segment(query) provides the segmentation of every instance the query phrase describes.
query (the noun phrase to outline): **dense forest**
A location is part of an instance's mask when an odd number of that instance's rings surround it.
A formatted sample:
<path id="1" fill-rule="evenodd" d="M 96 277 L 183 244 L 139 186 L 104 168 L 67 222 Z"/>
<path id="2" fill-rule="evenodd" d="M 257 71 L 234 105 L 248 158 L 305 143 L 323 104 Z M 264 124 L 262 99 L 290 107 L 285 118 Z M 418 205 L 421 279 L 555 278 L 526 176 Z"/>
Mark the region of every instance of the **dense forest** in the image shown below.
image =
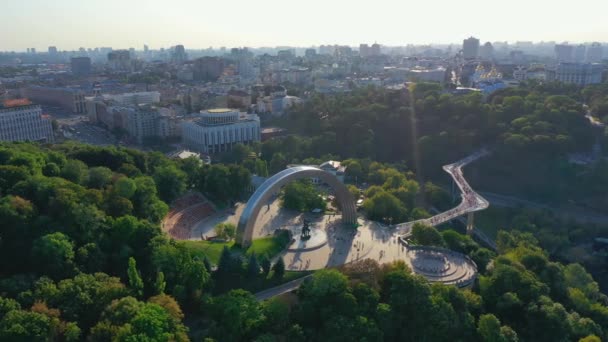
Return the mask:
<path id="1" fill-rule="evenodd" d="M 603 128 L 593 126 L 585 116 L 587 108 L 594 115 L 606 120 L 605 105 L 608 92 L 605 85 L 582 88 L 556 83 L 529 83 L 518 87 L 503 89 L 485 98 L 479 93 L 457 96 L 445 93 L 438 84 L 419 83 L 412 86 L 408 94 L 403 92 L 371 87 L 358 89 L 349 94 L 337 95 L 316 95 L 276 123 L 288 129 L 293 135 L 265 143 L 262 147 L 262 156 L 270 165 L 279 167 L 294 162 L 300 162 L 310 157 L 325 159 L 369 158 L 376 161 L 393 163 L 404 162 L 421 178 L 447 184 L 448 179 L 441 169 L 442 165 L 456 160 L 481 147 L 489 147 L 494 153 L 473 166 L 475 173 L 472 180 L 474 187 L 489 191 L 520 195 L 552 203 L 574 201 L 601 211 L 606 211 L 606 192 L 608 188 L 607 163 L 602 161 L 586 165 L 568 163 L 570 153 L 581 153 L 591 155 L 596 142 L 605 154 L 608 149 L 608 133 Z"/>
<path id="2" fill-rule="evenodd" d="M 13 341 L 143 341 L 192 340 L 243 341 L 303 341 L 312 340 L 345 341 L 359 340 L 374 341 L 438 341 L 447 340 L 514 341 L 597 340 L 608 335 L 608 298 L 599 292 L 598 285 L 581 265 L 554 263 L 529 233 L 498 233 L 499 256 L 477 245 L 474 241 L 453 231 L 436 232 L 433 227 L 417 231 L 418 243 L 440 245 L 471 255 L 483 271 L 477 284 L 469 290 L 427 283 L 401 263 L 380 265 L 368 260 L 335 270 L 318 271 L 295 295 L 259 302 L 243 288 L 269 274 L 274 278 L 284 277 L 284 266 L 250 254 L 236 258 L 225 248 L 216 269 L 205 256 L 195 255 L 185 244 L 169 239 L 158 226 L 172 200 L 191 189 L 199 190 L 218 201 L 234 201 L 245 194 L 251 171 L 239 164 L 202 165 L 192 160 L 171 160 L 158 153 L 145 153 L 128 149 L 70 144 L 43 146 L 26 143 L 13 143 L 0 146 L 0 332 L 0 340 Z M 369 169 L 361 175 L 380 184 L 407 185 L 408 177 L 385 168 Z M 265 163 L 245 162 L 253 170 L 265 170 Z M 393 189 L 386 185 L 373 191 L 390 193 Z"/>

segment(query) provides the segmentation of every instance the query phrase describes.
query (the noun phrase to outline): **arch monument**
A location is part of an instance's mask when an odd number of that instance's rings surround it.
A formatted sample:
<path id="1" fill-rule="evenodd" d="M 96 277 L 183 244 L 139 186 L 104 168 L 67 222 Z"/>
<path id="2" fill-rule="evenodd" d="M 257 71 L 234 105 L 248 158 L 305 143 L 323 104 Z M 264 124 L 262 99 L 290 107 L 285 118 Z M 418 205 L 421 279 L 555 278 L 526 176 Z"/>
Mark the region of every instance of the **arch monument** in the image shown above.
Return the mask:
<path id="1" fill-rule="evenodd" d="M 261 208 L 266 204 L 273 194 L 277 192 L 284 185 L 294 180 L 315 177 L 326 183 L 334 190 L 336 198 L 341 207 L 342 213 L 342 222 L 346 224 L 357 224 L 357 216 L 354 198 L 343 183 L 337 177 L 330 173 L 316 167 L 308 166 L 299 166 L 286 169 L 269 178 L 256 190 L 248 201 L 246 206 L 239 220 L 237 230 L 236 242 L 245 248 L 250 245 L 252 240 L 255 223 Z"/>

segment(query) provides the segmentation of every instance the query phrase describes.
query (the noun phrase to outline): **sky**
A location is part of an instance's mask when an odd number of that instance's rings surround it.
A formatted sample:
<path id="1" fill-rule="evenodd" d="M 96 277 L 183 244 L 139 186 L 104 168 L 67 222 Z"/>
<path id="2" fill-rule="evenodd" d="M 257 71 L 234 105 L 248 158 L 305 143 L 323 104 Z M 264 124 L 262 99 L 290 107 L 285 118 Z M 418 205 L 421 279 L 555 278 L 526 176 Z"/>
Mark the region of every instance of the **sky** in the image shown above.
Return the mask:
<path id="1" fill-rule="evenodd" d="M 392 46 L 412 44 L 461 43 L 464 38 L 475 36 L 482 41 L 561 41 L 577 42 L 608 41 L 608 0 L 501 0 L 372 0 L 182 0 L 0 0 L 0 51 L 21 51 L 31 47 L 44 52 L 48 46 L 55 46 L 60 50 L 101 47 L 142 49 L 145 43 L 152 49 L 182 44 L 188 49 L 215 47 L 314 46 L 325 44 L 340 44 L 356 46 L 360 43 L 375 43 Z"/>

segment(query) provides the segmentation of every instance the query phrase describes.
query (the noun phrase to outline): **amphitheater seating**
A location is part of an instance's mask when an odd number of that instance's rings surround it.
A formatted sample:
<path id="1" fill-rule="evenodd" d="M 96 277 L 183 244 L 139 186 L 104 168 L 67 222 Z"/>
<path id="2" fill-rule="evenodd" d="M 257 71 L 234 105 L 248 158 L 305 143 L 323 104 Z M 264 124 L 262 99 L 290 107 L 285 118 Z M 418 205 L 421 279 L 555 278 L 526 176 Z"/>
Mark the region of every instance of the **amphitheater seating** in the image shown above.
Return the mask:
<path id="1" fill-rule="evenodd" d="M 192 228 L 195 224 L 212 215 L 215 211 L 212 205 L 201 195 L 197 193 L 192 193 L 181 198 L 175 201 L 170 211 L 163 222 L 163 230 L 167 232 L 173 238 L 182 240 L 190 238 Z"/>
<path id="2" fill-rule="evenodd" d="M 190 193 L 176 200 L 172 203 L 170 211 L 168 214 L 169 217 L 174 215 L 188 208 L 189 207 L 199 203 L 208 201 L 199 193 Z"/>

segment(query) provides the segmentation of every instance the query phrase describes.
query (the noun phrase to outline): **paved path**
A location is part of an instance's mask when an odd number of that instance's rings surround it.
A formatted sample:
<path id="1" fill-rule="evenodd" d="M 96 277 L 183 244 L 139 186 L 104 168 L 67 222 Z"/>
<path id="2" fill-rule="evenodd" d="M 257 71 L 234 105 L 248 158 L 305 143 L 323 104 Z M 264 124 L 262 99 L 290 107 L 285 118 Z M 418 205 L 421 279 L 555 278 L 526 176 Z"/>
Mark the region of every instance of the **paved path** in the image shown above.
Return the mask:
<path id="1" fill-rule="evenodd" d="M 460 190 L 462 200 L 460 204 L 454 208 L 438 214 L 430 218 L 398 224 L 394 227 L 398 235 L 407 235 L 415 223 L 422 223 L 433 226 L 436 226 L 459 217 L 468 213 L 485 209 L 489 206 L 489 202 L 483 197 L 474 191 L 465 179 L 462 172 L 462 168 L 468 164 L 476 160 L 489 154 L 487 150 L 483 149 L 468 156 L 452 164 L 443 166 L 444 171 L 450 174 Z"/>
<path id="2" fill-rule="evenodd" d="M 276 296 L 296 290 L 305 280 L 311 278 L 312 274 L 305 276 L 288 282 L 269 289 L 264 290 L 255 294 L 254 295 L 257 300 L 260 301 L 266 300 Z"/>

